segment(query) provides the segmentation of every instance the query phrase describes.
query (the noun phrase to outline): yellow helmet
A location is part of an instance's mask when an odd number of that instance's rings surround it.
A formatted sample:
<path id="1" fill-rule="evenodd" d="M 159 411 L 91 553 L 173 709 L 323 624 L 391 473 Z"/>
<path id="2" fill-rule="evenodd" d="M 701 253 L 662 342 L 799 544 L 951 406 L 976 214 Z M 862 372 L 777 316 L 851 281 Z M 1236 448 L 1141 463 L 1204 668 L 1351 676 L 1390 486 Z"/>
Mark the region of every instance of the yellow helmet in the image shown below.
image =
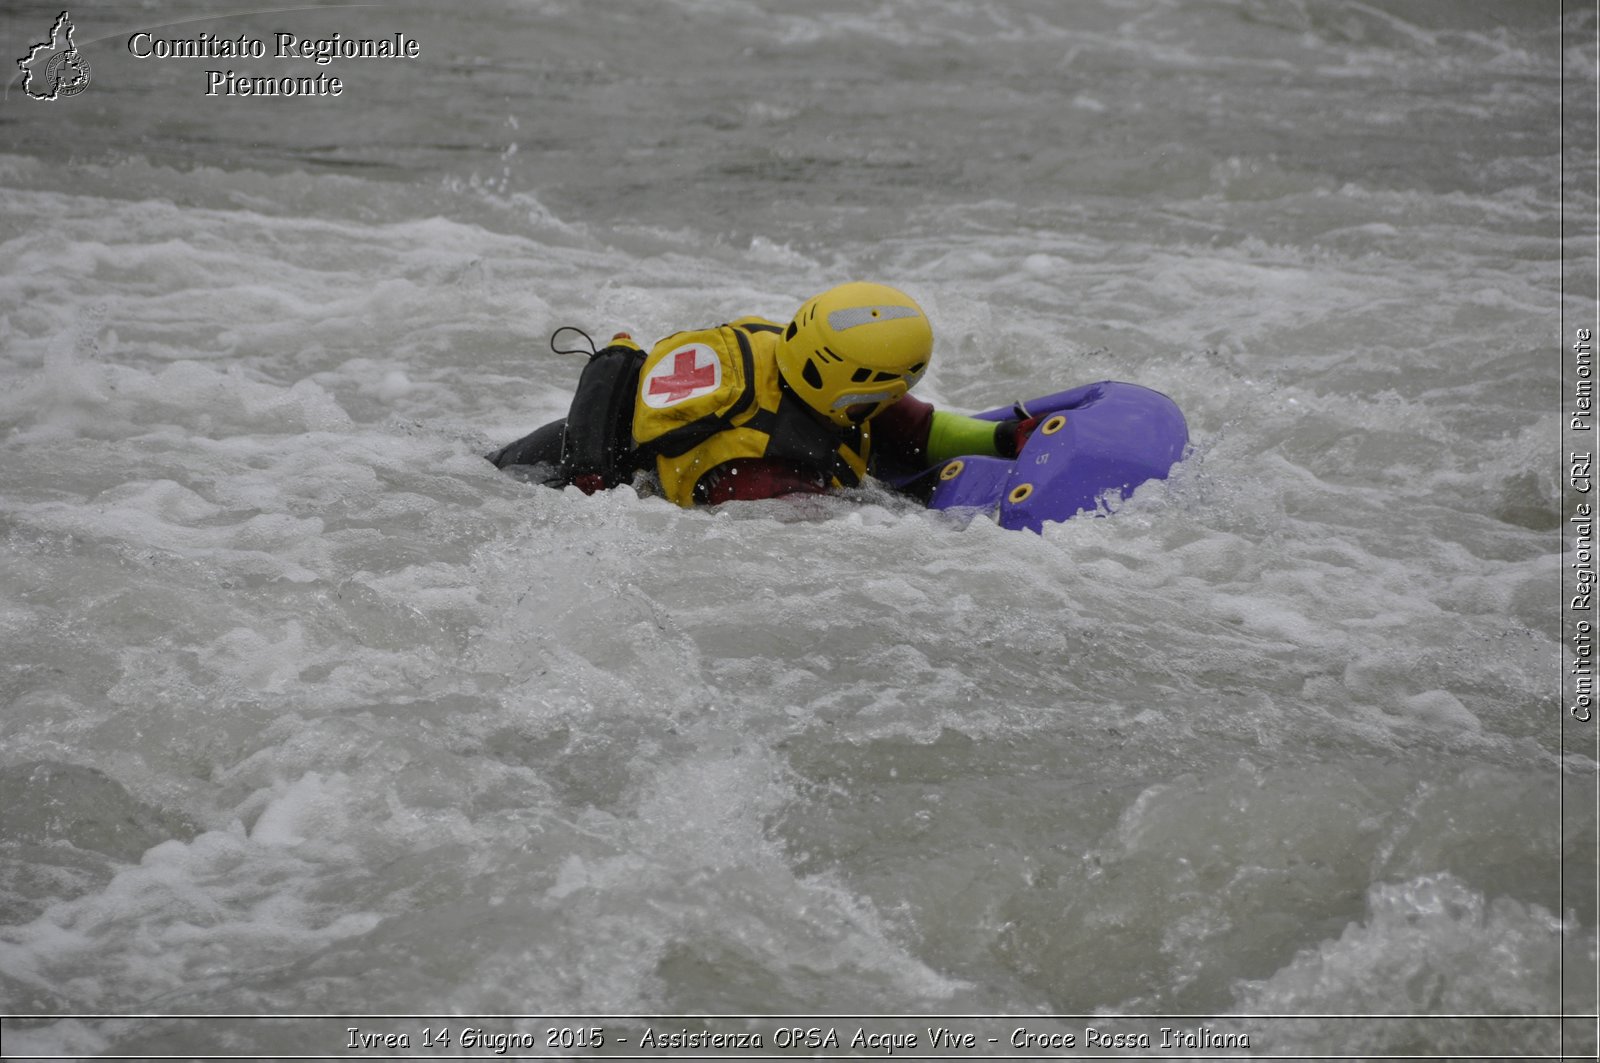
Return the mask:
<path id="1" fill-rule="evenodd" d="M 855 425 L 877 414 L 903 396 L 921 377 L 931 357 L 934 336 L 926 316 L 914 300 L 895 288 L 873 283 L 856 282 L 839 285 L 805 302 L 788 326 L 777 349 L 777 364 L 784 381 L 807 405 L 840 426 Z"/>

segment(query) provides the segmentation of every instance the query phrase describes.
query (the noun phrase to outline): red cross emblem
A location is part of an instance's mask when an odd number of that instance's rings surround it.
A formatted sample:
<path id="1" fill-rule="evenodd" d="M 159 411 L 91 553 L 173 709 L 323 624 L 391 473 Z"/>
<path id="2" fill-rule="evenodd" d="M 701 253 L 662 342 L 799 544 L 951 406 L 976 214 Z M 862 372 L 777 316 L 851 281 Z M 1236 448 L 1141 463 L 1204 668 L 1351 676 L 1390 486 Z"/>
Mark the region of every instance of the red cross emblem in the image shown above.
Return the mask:
<path id="1" fill-rule="evenodd" d="M 686 399 L 714 390 L 720 383 L 720 360 L 710 348 L 696 344 L 674 352 L 655 366 L 647 376 L 645 384 L 645 401 L 647 405 L 657 408 L 673 405 Z"/>

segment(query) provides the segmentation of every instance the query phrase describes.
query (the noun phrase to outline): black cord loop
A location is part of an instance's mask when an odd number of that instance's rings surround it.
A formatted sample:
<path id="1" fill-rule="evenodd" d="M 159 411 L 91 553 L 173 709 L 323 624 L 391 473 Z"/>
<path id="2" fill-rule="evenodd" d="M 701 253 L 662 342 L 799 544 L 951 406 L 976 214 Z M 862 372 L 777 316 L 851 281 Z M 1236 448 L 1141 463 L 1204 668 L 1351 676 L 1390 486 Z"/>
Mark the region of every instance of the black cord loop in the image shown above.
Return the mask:
<path id="1" fill-rule="evenodd" d="M 598 351 L 592 338 L 581 329 L 574 326 L 562 326 L 552 333 L 549 343 L 553 352 L 559 354 L 582 354 L 592 359 L 597 355 Z M 566 349 L 557 346 L 557 338 L 565 331 L 573 331 L 589 345 L 587 350 L 577 347 Z"/>

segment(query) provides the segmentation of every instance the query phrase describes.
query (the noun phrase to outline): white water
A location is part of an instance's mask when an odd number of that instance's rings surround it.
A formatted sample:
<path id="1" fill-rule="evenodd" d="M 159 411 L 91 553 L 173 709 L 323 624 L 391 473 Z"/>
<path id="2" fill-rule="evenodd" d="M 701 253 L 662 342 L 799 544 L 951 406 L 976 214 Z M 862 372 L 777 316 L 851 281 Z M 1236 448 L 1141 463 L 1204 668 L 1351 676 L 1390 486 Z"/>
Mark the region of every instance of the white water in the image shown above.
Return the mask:
<path id="1" fill-rule="evenodd" d="M 1560 223 L 1562 151 L 1572 196 L 1594 185 L 1593 95 L 1571 97 L 1563 139 L 1559 73 L 1592 74 L 1593 7 L 1480 3 L 749 4 L 684 2 L 411 6 L 224 19 L 217 32 L 411 33 L 423 46 L 417 64 L 334 63 L 348 87 L 339 100 L 205 100 L 203 61 L 134 61 L 122 46 L 132 30 L 223 9 L 72 8 L 95 82 L 78 98 L 0 104 L 0 646 L 0 1010 L 11 1014 L 264 1012 L 1550 1014 L 1594 1008 L 1594 766 L 1577 731 L 1561 756 L 1559 366 L 1562 246 L 1582 266 L 1593 216 Z M 1114 515 L 1021 534 L 926 513 L 883 492 L 689 512 L 624 489 L 596 498 L 530 486 L 494 470 L 479 455 L 562 413 L 579 367 L 544 347 L 558 324 L 650 337 L 751 312 L 784 319 L 807 294 L 856 276 L 905 286 L 930 310 L 939 341 L 923 395 L 968 410 L 1110 377 L 1165 390 L 1188 414 L 1196 456 Z M 1456 1045 L 1422 1020 L 1290 1023 L 1255 1046 L 1277 1052 L 1557 1051 L 1556 1025 L 1509 1037 L 1487 1020 Z M 201 1052 L 193 1027 L 60 1021 L 8 1029 L 8 1052 Z M 30 3 L 0 17 L 8 47 L 46 32 L 57 9 Z M 1567 305 L 1583 313 L 1593 279 L 1573 266 Z"/>

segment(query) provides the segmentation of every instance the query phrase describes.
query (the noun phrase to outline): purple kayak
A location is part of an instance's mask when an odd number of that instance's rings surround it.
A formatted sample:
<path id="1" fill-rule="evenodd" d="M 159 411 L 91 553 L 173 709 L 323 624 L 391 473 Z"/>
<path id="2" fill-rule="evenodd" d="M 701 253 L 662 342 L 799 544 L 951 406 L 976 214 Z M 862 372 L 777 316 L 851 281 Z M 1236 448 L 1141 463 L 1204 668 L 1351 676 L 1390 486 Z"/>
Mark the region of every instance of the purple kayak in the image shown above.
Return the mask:
<path id="1" fill-rule="evenodd" d="M 1107 493 L 1127 493 L 1148 480 L 1166 478 L 1172 466 L 1184 457 L 1188 442 L 1187 424 L 1176 404 L 1162 393 L 1131 383 L 1107 381 L 1074 388 L 1024 403 L 1028 413 L 1041 421 L 1015 460 L 973 455 L 949 460 L 929 473 L 937 478 L 928 506 L 935 509 L 980 509 L 994 515 L 1001 527 L 1039 531 L 1045 522 L 1064 521 L 1084 512 L 1094 514 Z M 1011 406 L 974 415 L 982 419 L 999 421 L 1014 415 Z"/>

